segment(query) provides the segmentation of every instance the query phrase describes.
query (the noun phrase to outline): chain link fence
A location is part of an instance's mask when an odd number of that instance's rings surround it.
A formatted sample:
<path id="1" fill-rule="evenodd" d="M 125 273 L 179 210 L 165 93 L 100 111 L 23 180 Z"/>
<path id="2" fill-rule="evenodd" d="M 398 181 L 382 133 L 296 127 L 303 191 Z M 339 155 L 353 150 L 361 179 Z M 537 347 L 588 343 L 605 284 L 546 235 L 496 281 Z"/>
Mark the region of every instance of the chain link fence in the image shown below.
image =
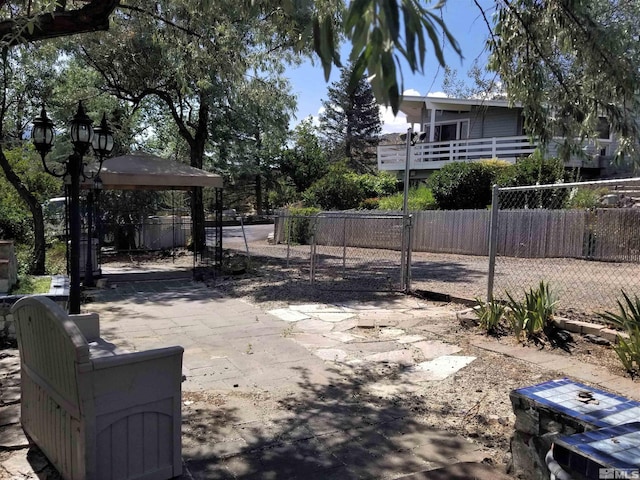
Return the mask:
<path id="1" fill-rule="evenodd" d="M 487 296 L 504 300 L 507 292 L 519 298 L 524 290 L 537 287 L 543 280 L 558 297 L 560 312 L 592 315 L 607 310 L 615 310 L 623 290 L 630 295 L 640 295 L 640 178 L 631 179 L 573 183 L 525 187 L 494 188 L 489 243 L 489 275 Z"/>
<path id="2" fill-rule="evenodd" d="M 402 215 L 389 215 L 336 212 L 325 212 L 314 217 L 311 281 L 324 288 L 333 288 L 374 291 L 402 291 L 408 281 L 405 272 L 408 239 L 411 235 L 405 235 L 409 227 L 405 228 Z"/>

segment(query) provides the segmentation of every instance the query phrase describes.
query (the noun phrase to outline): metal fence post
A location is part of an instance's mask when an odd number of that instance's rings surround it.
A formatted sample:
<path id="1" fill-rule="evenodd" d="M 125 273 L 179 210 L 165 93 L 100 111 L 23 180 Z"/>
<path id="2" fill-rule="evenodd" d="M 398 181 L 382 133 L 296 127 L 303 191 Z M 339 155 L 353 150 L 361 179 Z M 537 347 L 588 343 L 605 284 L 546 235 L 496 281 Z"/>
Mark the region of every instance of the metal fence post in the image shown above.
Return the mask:
<path id="1" fill-rule="evenodd" d="M 347 249 L 346 230 L 346 225 L 347 219 L 346 215 L 343 219 L 343 248 L 342 269 L 342 277 L 345 278 L 346 276 L 346 253 Z"/>
<path id="2" fill-rule="evenodd" d="M 286 220 L 285 220 L 287 224 L 287 248 L 286 265 L 288 269 L 289 267 L 290 250 L 291 238 L 291 233 L 293 220 L 291 215 L 287 215 Z"/>
<path id="3" fill-rule="evenodd" d="M 411 288 L 411 259 L 413 242 L 412 233 L 413 226 L 412 219 L 413 215 L 409 215 L 408 220 L 407 231 L 406 236 L 407 234 L 408 241 L 406 257 L 406 271 L 405 276 L 406 280 L 405 285 L 405 292 L 409 292 Z"/>
<path id="4" fill-rule="evenodd" d="M 494 185 L 492 189 L 492 202 L 490 220 L 489 243 L 489 263 L 487 289 L 487 302 L 491 302 L 493 295 L 495 268 L 497 248 L 498 221 L 499 203 L 499 189 L 498 185 Z"/>
<path id="5" fill-rule="evenodd" d="M 311 250 L 310 255 L 311 255 L 310 264 L 310 281 L 312 285 L 315 281 L 316 259 L 316 242 L 317 236 L 316 234 L 318 222 L 317 221 L 318 217 L 316 216 L 310 218 L 313 223 L 312 230 L 311 246 Z"/>

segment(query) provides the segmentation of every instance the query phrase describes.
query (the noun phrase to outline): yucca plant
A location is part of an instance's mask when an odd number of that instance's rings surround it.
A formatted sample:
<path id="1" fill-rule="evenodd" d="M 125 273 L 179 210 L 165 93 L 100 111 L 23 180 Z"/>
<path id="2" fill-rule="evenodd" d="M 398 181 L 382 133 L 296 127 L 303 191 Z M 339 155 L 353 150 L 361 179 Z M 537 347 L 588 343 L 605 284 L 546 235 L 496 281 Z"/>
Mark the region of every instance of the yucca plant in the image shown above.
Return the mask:
<path id="1" fill-rule="evenodd" d="M 528 292 L 525 291 L 525 297 L 523 302 L 517 301 L 507 292 L 510 323 L 515 335 L 519 340 L 523 340 L 522 333 L 526 332 L 527 339 L 536 338 L 552 320 L 557 303 L 557 299 L 548 285 L 542 280 L 537 289 L 530 288 Z"/>
<path id="2" fill-rule="evenodd" d="M 489 334 L 497 334 L 501 319 L 502 319 L 505 313 L 505 306 L 500 302 L 491 297 L 490 302 L 484 302 L 478 298 L 476 298 L 477 305 L 474 309 L 474 312 L 477 316 L 479 320 L 479 326 Z"/>
<path id="3" fill-rule="evenodd" d="M 517 301 L 513 298 L 509 292 L 506 292 L 508 303 L 509 314 L 508 315 L 509 323 L 518 341 L 522 341 L 522 334 L 525 329 L 529 321 L 528 311 L 525 304 L 523 302 Z"/>
<path id="4" fill-rule="evenodd" d="M 619 313 L 614 313 L 607 311 L 599 314 L 603 319 L 627 334 L 628 339 L 618 334 L 617 343 L 613 348 L 620 359 L 625 369 L 632 377 L 636 375 L 640 374 L 640 300 L 636 295 L 632 301 L 629 296 L 623 291 L 622 292 L 624 303 L 618 299 Z"/>
<path id="5" fill-rule="evenodd" d="M 530 321 L 527 324 L 527 332 L 529 336 L 538 335 L 544 328 L 548 324 L 552 321 L 558 300 L 549 287 L 544 281 L 541 281 L 537 290 L 530 288 L 529 292 L 525 292 L 525 302 Z"/>

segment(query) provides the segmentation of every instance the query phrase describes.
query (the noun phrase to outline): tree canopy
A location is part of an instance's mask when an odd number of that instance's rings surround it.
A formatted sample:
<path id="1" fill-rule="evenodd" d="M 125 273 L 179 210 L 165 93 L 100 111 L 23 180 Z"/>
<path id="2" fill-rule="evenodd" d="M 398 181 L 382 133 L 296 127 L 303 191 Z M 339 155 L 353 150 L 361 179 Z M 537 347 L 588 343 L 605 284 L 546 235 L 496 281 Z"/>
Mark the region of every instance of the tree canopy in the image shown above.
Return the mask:
<path id="1" fill-rule="evenodd" d="M 640 44 L 636 33 L 640 30 L 640 2 L 621 0 L 583 0 L 577 1 L 555 0 L 498 0 L 497 5 L 497 20 L 489 44 L 491 52 L 490 67 L 499 73 L 511 101 L 523 104 L 526 131 L 546 144 L 555 136 L 566 138 L 561 154 L 566 157 L 585 138 L 598 139 L 598 128 L 603 116 L 620 139 L 619 152 L 630 155 L 637 163 L 639 157 L 640 111 Z"/>

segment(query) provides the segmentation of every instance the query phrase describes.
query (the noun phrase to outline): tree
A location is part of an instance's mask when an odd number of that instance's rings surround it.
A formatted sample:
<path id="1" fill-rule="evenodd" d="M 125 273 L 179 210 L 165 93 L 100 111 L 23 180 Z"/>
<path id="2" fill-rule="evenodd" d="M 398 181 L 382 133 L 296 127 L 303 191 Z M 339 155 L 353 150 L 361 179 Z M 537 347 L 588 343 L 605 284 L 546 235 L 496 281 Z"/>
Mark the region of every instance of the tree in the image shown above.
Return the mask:
<path id="1" fill-rule="evenodd" d="M 0 150 L 0 167 L 22 201 L 27 207 L 33 220 L 31 225 L 33 252 L 31 264 L 28 269 L 30 273 L 41 275 L 45 273 L 45 253 L 46 245 L 43 210 L 41 205 L 44 199 L 41 193 L 59 189 L 59 183 L 54 182 L 56 188 L 52 188 L 50 183 L 44 190 L 38 187 L 47 183 L 34 167 L 28 168 L 16 156 L 16 152 L 20 152 L 32 164 L 38 164 L 39 160 L 34 152 L 21 152 L 25 132 L 35 110 L 32 101 L 37 90 L 51 92 L 53 80 L 57 77 L 49 52 L 22 46 L 18 48 L 5 49 L 0 60 L 0 136 L 2 143 Z"/>
<path id="2" fill-rule="evenodd" d="M 506 94 L 496 72 L 488 72 L 480 66 L 476 60 L 467 73 L 467 77 L 471 80 L 471 85 L 459 79 L 457 71 L 448 66 L 444 67 L 444 76 L 442 86 L 443 91 L 450 97 L 455 98 L 498 99 L 506 99 Z"/>
<path id="3" fill-rule="evenodd" d="M 640 98 L 637 93 L 640 88 L 640 47 L 636 33 L 640 28 L 640 3 L 635 1 L 604 0 L 585 0 L 574 2 L 563 0 L 500 0 L 497 5 L 497 21 L 489 42 L 491 53 L 489 66 L 499 74 L 512 101 L 523 105 L 526 131 L 546 145 L 554 137 L 560 136 L 566 139 L 560 153 L 564 160 L 571 152 L 579 152 L 578 143 L 585 138 L 597 139 L 603 116 L 620 139 L 619 153 L 629 155 L 637 162 L 639 158 L 640 126 L 639 122 Z"/>
<path id="4" fill-rule="evenodd" d="M 284 150 L 281 156 L 278 167 L 280 172 L 290 178 L 299 193 L 304 191 L 327 173 L 329 164 L 325 153 L 321 146 L 320 141 L 317 135 L 317 131 L 310 119 L 304 119 L 294 130 L 291 139 L 293 143 L 292 147 Z"/>
<path id="5" fill-rule="evenodd" d="M 360 78 L 355 86 L 350 85 L 350 79 L 353 67 L 342 69 L 341 78 L 328 88 L 328 100 L 323 101 L 324 112 L 320 116 L 320 130 L 330 151 L 334 161 L 346 158 L 351 168 L 359 172 L 373 171 L 376 158 L 376 148 L 381 130 L 381 124 L 379 107 L 373 95 L 371 86 L 364 78 Z"/>

